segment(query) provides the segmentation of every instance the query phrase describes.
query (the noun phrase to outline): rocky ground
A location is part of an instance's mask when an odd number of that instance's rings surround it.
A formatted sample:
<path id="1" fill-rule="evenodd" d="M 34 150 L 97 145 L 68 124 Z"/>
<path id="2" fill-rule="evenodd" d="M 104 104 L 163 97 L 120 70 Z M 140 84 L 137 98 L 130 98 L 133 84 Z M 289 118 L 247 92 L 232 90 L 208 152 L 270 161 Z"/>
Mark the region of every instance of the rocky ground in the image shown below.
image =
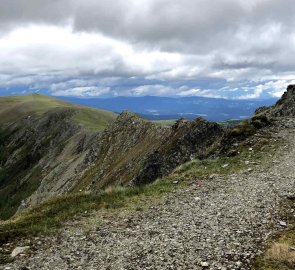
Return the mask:
<path id="1" fill-rule="evenodd" d="M 279 214 L 281 203 L 287 198 L 293 198 L 295 193 L 295 169 L 293 165 L 295 160 L 295 128 L 291 127 L 278 132 L 277 136 L 284 138 L 286 143 L 279 152 L 277 156 L 270 157 L 272 161 L 270 166 L 263 168 L 253 164 L 253 169 L 225 177 L 216 175 L 170 194 L 158 205 L 153 207 L 146 211 L 128 215 L 122 214 L 99 225 L 90 226 L 90 230 L 86 230 L 77 223 L 68 225 L 54 236 L 34 240 L 34 247 L 27 256 L 18 256 L 13 263 L 5 265 L 2 269 L 51 269 L 102 269 L 193 269 L 250 269 L 250 264 L 255 255 L 259 253 L 263 243 L 275 232 L 287 228 L 288 222 Z"/>

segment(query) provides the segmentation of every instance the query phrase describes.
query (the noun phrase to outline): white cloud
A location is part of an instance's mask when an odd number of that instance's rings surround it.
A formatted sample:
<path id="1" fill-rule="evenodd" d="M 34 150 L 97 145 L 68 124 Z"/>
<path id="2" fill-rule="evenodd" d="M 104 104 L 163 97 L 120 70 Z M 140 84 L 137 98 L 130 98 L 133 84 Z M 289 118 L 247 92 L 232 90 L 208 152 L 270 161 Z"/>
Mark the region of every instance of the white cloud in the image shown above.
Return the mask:
<path id="1" fill-rule="evenodd" d="M 183 96 L 181 97 L 190 96 L 201 96 L 206 97 L 219 98 L 221 97 L 216 91 L 212 90 L 205 90 L 190 88 L 186 86 L 175 87 L 157 84 L 155 85 L 144 85 L 134 88 L 131 89 L 124 92 L 124 95 L 133 96 L 143 96 L 147 95 L 162 96 Z"/>
<path id="2" fill-rule="evenodd" d="M 261 97 L 263 93 L 265 93 L 269 94 L 269 96 L 273 97 L 280 98 L 285 91 L 286 90 L 286 86 L 290 84 L 295 84 L 295 80 L 272 80 L 274 81 L 270 81 L 258 84 L 252 87 L 243 87 L 243 90 L 247 92 L 250 91 L 254 92 L 252 93 L 251 93 L 239 96 L 238 99 L 252 99 L 259 98 Z"/>
<path id="3" fill-rule="evenodd" d="M 140 96 L 151 95 L 164 96 L 171 95 L 175 94 L 175 89 L 172 88 L 172 87 L 161 85 L 143 85 L 132 89 L 125 94 L 129 95 Z"/>
<path id="4" fill-rule="evenodd" d="M 80 33 L 72 32 L 71 27 L 61 28 L 53 26 L 31 26 L 27 28 L 18 28 L 6 35 L 0 37 L 0 71 L 1 75 L 10 74 L 1 84 L 11 85 L 19 83 L 30 84 L 34 82 L 43 81 L 45 75 L 47 79 L 52 76 L 58 81 L 59 77 L 74 77 L 78 78 L 85 75 L 101 76 L 104 81 L 105 76 L 120 77 L 145 76 L 154 73 L 160 73 L 182 64 L 182 58 L 179 54 L 145 50 L 137 51 L 129 44 L 119 41 L 111 39 L 96 33 Z"/>
<path id="5" fill-rule="evenodd" d="M 64 90 L 59 90 L 55 91 L 53 95 L 58 96 L 68 96 L 87 97 L 96 97 L 101 95 L 106 94 L 110 92 L 110 88 L 108 87 L 103 87 L 105 88 L 99 87 L 75 87 L 77 88 L 73 88 Z"/>
<path id="6" fill-rule="evenodd" d="M 263 92 L 263 88 L 260 84 L 258 87 L 257 85 L 254 89 L 254 92 L 252 93 L 239 96 L 238 99 L 252 99 L 259 98 Z M 248 92 L 248 89 L 247 90 Z"/>
<path id="7" fill-rule="evenodd" d="M 282 96 L 286 89 L 286 86 L 290 84 L 295 84 L 295 80 L 274 80 L 276 81 L 271 81 L 264 84 L 259 85 L 256 87 L 262 89 L 262 91 L 268 91 L 271 96 L 276 97 L 278 98 Z"/>
<path id="8" fill-rule="evenodd" d="M 295 4 L 293 0 L 278 1 L 274 0 L 220 0 L 213 3 L 206 0 L 185 0 L 181 1 L 161 0 L 116 0 L 112 1 L 94 0 L 61 0 L 57 1 L 21 0 L 16 1 L 2 0 L 0 4 L 0 87 L 10 87 L 21 86 L 36 90 L 47 89 L 53 94 L 59 93 L 81 95 L 88 93 L 119 95 L 179 95 L 183 96 L 198 95 L 217 97 L 222 96 L 229 97 L 243 91 L 238 98 L 259 98 L 268 92 L 270 96 L 279 97 L 287 84 L 294 79 L 295 63 L 295 18 L 293 14 Z M 223 81 L 225 85 L 220 85 L 220 94 L 216 89 L 215 80 Z M 198 84 L 192 85 L 190 81 L 199 81 L 208 80 L 207 85 Z M 238 87 L 242 81 L 250 84 Z M 228 83 L 232 86 L 228 90 L 224 88 Z M 106 93 L 100 89 L 109 89 Z M 84 93 L 81 89 L 89 89 Z M 231 92 L 231 88 L 238 89 Z"/>
<path id="9" fill-rule="evenodd" d="M 211 90 L 192 89 L 191 89 L 185 89 L 187 90 L 183 90 L 178 93 L 179 96 L 199 96 L 208 97 L 217 98 L 221 98 L 221 96 L 217 93 Z"/>

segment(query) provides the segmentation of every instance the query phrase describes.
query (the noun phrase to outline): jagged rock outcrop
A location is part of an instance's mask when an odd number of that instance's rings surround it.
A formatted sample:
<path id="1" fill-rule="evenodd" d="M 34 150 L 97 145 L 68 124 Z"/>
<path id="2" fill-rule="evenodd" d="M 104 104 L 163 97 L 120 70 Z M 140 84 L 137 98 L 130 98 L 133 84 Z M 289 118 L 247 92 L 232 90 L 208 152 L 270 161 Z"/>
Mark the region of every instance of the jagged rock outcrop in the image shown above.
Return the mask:
<path id="1" fill-rule="evenodd" d="M 76 190 L 81 189 L 85 189 L 98 190 L 106 187 L 110 185 L 126 185 L 135 177 L 140 173 L 144 165 L 145 157 L 154 152 L 164 141 L 168 140 L 171 132 L 170 128 L 163 127 L 143 119 L 129 112 L 123 112 L 118 117 L 115 122 L 108 126 L 102 133 L 97 135 L 96 142 L 92 145 L 92 149 L 86 157 L 87 161 L 92 164 L 85 178 L 77 185 Z"/>
<path id="2" fill-rule="evenodd" d="M 194 158 L 206 158 L 214 146 L 216 147 L 225 133 L 225 128 L 216 123 L 209 122 L 202 118 L 197 118 L 196 120 L 192 121 L 179 120 L 173 127 L 168 140 L 166 140 L 161 143 L 159 148 L 146 158 L 143 168 L 140 173 L 133 181 L 134 184 L 145 184 L 153 181 L 157 178 L 167 175 L 174 169 L 181 164 L 186 162 Z"/>
<path id="3" fill-rule="evenodd" d="M 281 98 L 281 99 L 278 100 L 276 104 L 270 107 L 266 107 L 258 108 L 255 113 L 256 115 L 260 114 L 264 114 L 268 116 L 275 117 L 295 116 L 295 85 L 289 85 L 286 91 Z"/>
<path id="4" fill-rule="evenodd" d="M 92 164 L 91 168 L 84 179 L 77 185 L 76 190 L 84 189 L 97 190 L 104 188 L 110 185 L 137 185 L 149 183 L 160 177 L 167 175 L 179 165 L 189 160 L 194 157 L 201 158 L 206 156 L 209 149 L 221 139 L 224 132 L 224 127 L 215 123 L 211 123 L 201 118 L 191 121 L 180 120 L 171 128 L 161 126 L 145 120 L 131 113 L 123 112 L 114 123 L 109 126 L 103 133 L 97 136 L 96 144 L 92 146 L 92 150 L 86 157 Z"/>

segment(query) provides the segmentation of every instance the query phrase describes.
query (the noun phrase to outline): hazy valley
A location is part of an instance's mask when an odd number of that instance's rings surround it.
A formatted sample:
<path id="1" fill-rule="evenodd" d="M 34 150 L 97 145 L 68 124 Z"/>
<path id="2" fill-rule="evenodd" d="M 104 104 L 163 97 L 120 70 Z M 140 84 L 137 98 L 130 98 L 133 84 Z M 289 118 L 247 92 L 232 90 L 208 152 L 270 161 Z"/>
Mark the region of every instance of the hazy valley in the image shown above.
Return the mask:
<path id="1" fill-rule="evenodd" d="M 86 98 L 64 97 L 58 97 L 61 99 L 85 106 L 100 108 L 115 112 L 121 112 L 125 110 L 131 111 L 150 120 L 170 120 L 182 118 L 193 120 L 199 116 L 211 121 L 222 121 L 230 119 L 235 119 L 242 120 L 251 117 L 258 107 L 273 105 L 277 100 L 276 98 L 243 100 L 233 99 L 212 98 L 195 96 L 185 97 L 167 97 L 148 96 L 144 97 L 124 97 L 102 98 Z"/>

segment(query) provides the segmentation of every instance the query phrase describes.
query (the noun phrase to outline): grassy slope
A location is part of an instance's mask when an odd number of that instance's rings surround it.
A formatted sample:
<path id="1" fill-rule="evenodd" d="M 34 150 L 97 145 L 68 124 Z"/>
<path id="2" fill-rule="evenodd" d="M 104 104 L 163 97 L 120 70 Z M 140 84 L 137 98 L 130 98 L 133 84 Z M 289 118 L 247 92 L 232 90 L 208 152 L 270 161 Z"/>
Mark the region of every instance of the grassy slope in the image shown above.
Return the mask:
<path id="1" fill-rule="evenodd" d="M 152 122 L 160 125 L 167 126 L 173 126 L 176 122 L 178 120 L 174 119 L 176 120 L 153 120 Z"/>
<path id="2" fill-rule="evenodd" d="M 0 97 L 0 165 L 2 160 L 5 160 L 7 155 L 11 154 L 7 149 L 2 147 L 10 138 L 10 134 L 8 129 L 1 129 L 1 126 L 6 123 L 12 123 L 20 118 L 35 115 L 41 116 L 48 111 L 60 108 L 76 110 L 73 120 L 89 129 L 96 131 L 101 131 L 111 122 L 115 119 L 116 115 L 110 112 L 80 106 L 69 103 L 47 96 L 35 94 L 30 95 L 18 96 Z M 13 215 L 18 208 L 21 201 L 33 193 L 39 187 L 42 168 L 36 167 L 30 169 L 26 169 L 26 161 L 30 150 L 28 147 L 24 147 L 18 154 L 18 159 L 19 161 L 10 167 L 0 168 L 0 219 L 6 219 Z M 25 181 L 21 180 L 30 174 L 30 177 Z M 16 190 L 22 191 L 16 194 Z M 10 195 L 14 193 L 14 197 Z"/>
<path id="3" fill-rule="evenodd" d="M 59 100 L 55 98 L 49 97 L 44 95 L 34 94 L 29 94 L 31 95 L 18 96 L 0 97 L 0 124 L 2 123 L 14 121 L 20 117 L 29 115 L 34 114 L 41 115 L 46 112 L 57 108 L 72 109 L 77 112 L 74 118 L 74 120 L 83 125 L 94 130 L 99 131 L 103 130 L 107 124 L 114 120 L 116 116 L 114 113 L 103 110 L 94 109 L 73 104 Z"/>

